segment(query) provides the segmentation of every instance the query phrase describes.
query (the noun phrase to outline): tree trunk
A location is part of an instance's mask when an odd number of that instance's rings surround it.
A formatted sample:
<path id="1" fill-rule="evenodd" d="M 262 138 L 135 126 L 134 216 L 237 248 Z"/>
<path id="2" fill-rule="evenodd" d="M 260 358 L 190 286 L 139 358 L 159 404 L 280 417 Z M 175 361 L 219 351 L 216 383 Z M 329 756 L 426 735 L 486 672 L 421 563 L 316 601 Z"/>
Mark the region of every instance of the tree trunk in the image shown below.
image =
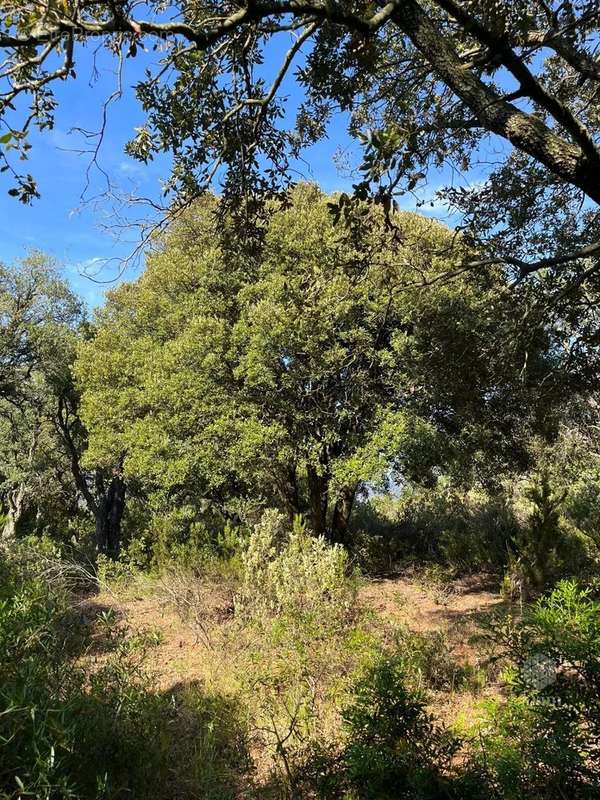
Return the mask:
<path id="1" fill-rule="evenodd" d="M 25 484 L 22 483 L 8 493 L 7 497 L 8 507 L 7 517 L 2 530 L 1 539 L 4 541 L 10 541 L 15 539 L 19 522 L 23 515 L 24 510 L 25 488 Z"/>
<path id="2" fill-rule="evenodd" d="M 278 490 L 291 524 L 297 515 L 301 515 L 301 508 L 298 488 L 296 467 L 291 467 L 279 476 L 278 485 Z"/>
<path id="3" fill-rule="evenodd" d="M 331 525 L 331 539 L 334 543 L 338 543 L 346 546 L 350 545 L 349 522 L 356 494 L 356 487 L 344 487 L 340 492 L 333 509 Z"/>
<path id="4" fill-rule="evenodd" d="M 120 475 L 114 475 L 110 481 L 107 488 L 98 499 L 96 504 L 95 519 L 96 523 L 95 542 L 97 551 L 113 558 L 117 558 L 120 552 L 121 538 L 121 524 L 125 506 L 126 486 Z"/>
<path id="5" fill-rule="evenodd" d="M 328 489 L 329 479 L 327 475 L 318 473 L 313 466 L 307 467 L 307 478 L 309 495 L 310 515 L 312 531 L 317 536 L 327 536 L 327 521 Z"/>

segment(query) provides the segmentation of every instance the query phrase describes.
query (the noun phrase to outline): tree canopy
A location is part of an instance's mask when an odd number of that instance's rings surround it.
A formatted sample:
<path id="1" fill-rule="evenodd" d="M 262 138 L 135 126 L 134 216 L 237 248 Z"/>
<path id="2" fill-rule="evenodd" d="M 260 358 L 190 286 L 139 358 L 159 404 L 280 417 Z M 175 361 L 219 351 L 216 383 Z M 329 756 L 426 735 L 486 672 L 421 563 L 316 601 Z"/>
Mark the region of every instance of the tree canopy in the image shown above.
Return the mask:
<path id="1" fill-rule="evenodd" d="M 79 301 L 60 278 L 55 265 L 41 253 L 34 253 L 15 266 L 0 265 L 0 461 L 1 465 L 0 496 L 7 513 L 3 535 L 13 536 L 20 518 L 28 511 L 33 512 L 43 506 L 50 507 L 58 515 L 57 509 L 69 503 L 73 481 L 68 456 L 61 447 L 56 427 L 61 399 L 65 397 L 70 383 L 70 367 L 75 355 L 75 331 L 82 319 L 82 310 Z"/>
<path id="2" fill-rule="evenodd" d="M 65 349 L 64 332 L 72 328 L 81 318 L 81 303 L 60 278 L 55 268 L 46 256 L 40 253 L 34 253 L 15 267 L 0 265 L 0 398 L 17 407 L 28 400 L 32 385 L 29 379 L 36 371 L 43 373 L 47 380 L 60 380 L 61 374 L 60 356 Z"/>
<path id="3" fill-rule="evenodd" d="M 14 179 L 10 192 L 29 202 L 37 193 L 35 177 L 22 172 L 13 156 L 27 154 L 30 127 L 51 128 L 57 103 L 53 88 L 59 80 L 76 80 L 79 55 L 88 41 L 103 45 L 121 66 L 125 57 L 139 57 L 144 49 L 157 52 L 158 63 L 145 59 L 146 74 L 134 88 L 147 118 L 128 145 L 128 152 L 145 163 L 163 150 L 173 154 L 173 171 L 167 186 L 167 217 L 199 196 L 224 169 L 223 196 L 232 198 L 231 207 L 247 209 L 263 196 L 286 186 L 294 160 L 307 146 L 326 135 L 332 112 L 346 112 L 350 133 L 364 143 L 365 159 L 353 190 L 359 198 L 371 192 L 387 206 L 396 195 L 412 191 L 420 202 L 432 194 L 424 188 L 435 169 L 444 165 L 464 174 L 478 165 L 480 172 L 472 187 L 441 186 L 438 191 L 462 214 L 462 226 L 484 250 L 474 262 L 478 267 L 501 260 L 522 278 L 544 269 L 561 284 L 576 285 L 595 276 L 599 246 L 597 203 L 600 197 L 597 95 L 600 76 L 596 54 L 600 13 L 596 0 L 430 0 L 393 0 L 389 2 L 285 1 L 152 0 L 142 4 L 128 0 L 7 0 L 0 14 L 0 44 L 6 56 L 0 71 L 3 169 Z M 304 94 L 291 125 L 281 91 L 287 75 L 293 73 Z M 286 39 L 290 47 L 278 66 L 269 68 Z"/>
<path id="4" fill-rule="evenodd" d="M 461 260 L 461 247 L 444 248 L 453 237 L 448 228 L 413 214 L 398 214 L 390 231 L 380 210 L 369 207 L 352 230 L 335 224 L 328 208 L 333 199 L 307 184 L 297 186 L 286 204 L 271 204 L 261 252 L 255 257 L 223 247 L 216 231 L 215 197 L 195 205 L 171 231 L 139 280 L 110 293 L 106 307 L 97 312 L 95 335 L 81 346 L 76 369 L 82 392 L 82 413 L 90 435 L 89 464 L 108 465 L 122 458 L 124 473 L 165 497 L 202 497 L 225 509 L 243 498 L 278 504 L 291 514 L 308 513 L 315 531 L 342 538 L 355 494 L 369 482 L 381 481 L 393 473 L 425 480 L 436 468 L 453 466 L 477 472 L 477 452 L 496 459 L 494 471 L 516 455 L 515 443 L 531 423 L 530 404 L 544 375 L 548 395 L 556 385 L 550 373 L 559 360 L 543 327 L 526 338 L 515 336 L 516 301 L 501 270 L 464 274 L 451 283 L 437 280 Z"/>

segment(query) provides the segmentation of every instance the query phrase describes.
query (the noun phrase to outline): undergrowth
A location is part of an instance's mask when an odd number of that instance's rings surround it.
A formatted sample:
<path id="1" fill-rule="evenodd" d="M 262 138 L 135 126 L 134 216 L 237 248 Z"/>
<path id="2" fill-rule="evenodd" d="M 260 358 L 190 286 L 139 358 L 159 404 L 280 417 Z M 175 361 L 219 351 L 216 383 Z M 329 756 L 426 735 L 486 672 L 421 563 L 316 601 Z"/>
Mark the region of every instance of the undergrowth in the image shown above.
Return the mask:
<path id="1" fill-rule="evenodd" d="M 238 550 L 167 560 L 148 584 L 189 623 L 202 629 L 195 652 L 202 679 L 158 690 L 147 668 L 149 652 L 159 642 L 154 631 L 134 630 L 112 611 L 87 619 L 67 577 L 68 566 L 50 572 L 45 566 L 53 554 L 36 554 L 29 543 L 1 553 L 0 570 L 0 798 L 166 798 L 222 800 L 229 798 L 338 798 L 346 800 L 485 800 L 563 800 L 567 785 L 569 798 L 588 800 L 600 796 L 600 606 L 593 591 L 566 579 L 534 603 L 489 623 L 488 646 L 503 669 L 496 692 L 483 692 L 486 672 L 456 658 L 443 632 L 417 633 L 376 616 L 358 602 L 358 582 L 345 552 L 309 535 L 299 520 L 291 527 L 276 513 L 267 513 Z M 438 715 L 439 701 L 465 695 L 477 710 L 468 720 Z M 117 571 L 113 586 L 125 592 L 126 584 Z"/>

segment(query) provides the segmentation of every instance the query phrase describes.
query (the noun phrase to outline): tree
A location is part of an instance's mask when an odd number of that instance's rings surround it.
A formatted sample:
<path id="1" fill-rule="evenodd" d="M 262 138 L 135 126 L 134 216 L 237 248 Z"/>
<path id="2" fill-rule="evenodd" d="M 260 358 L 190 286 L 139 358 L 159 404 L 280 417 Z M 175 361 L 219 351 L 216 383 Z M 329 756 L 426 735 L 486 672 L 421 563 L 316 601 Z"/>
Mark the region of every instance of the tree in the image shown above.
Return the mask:
<path id="1" fill-rule="evenodd" d="M 227 512 L 241 499 L 254 498 L 309 517 L 313 532 L 344 542 L 354 499 L 368 481 L 384 480 L 392 471 L 426 477 L 435 468 L 451 462 L 472 468 L 478 452 L 494 452 L 499 461 L 517 458 L 520 432 L 541 376 L 557 365 L 544 330 L 532 335 L 523 346 L 515 335 L 515 300 L 500 269 L 483 274 L 465 273 L 450 285 L 439 279 L 463 257 L 459 245 L 443 258 L 436 254 L 453 238 L 448 228 L 411 214 L 396 215 L 393 230 L 387 229 L 383 213 L 365 205 L 350 228 L 335 225 L 328 206 L 335 200 L 310 185 L 297 185 L 285 204 L 271 204 L 263 233 L 264 245 L 254 258 L 221 245 L 227 229 L 218 237 L 214 197 L 193 206 L 150 258 L 144 275 L 110 293 L 105 307 L 97 312 L 95 336 L 81 345 L 75 371 L 82 394 L 82 416 L 89 433 L 88 466 L 104 467 L 122 457 L 124 474 L 140 481 L 147 491 L 171 502 L 206 499 Z M 236 226 L 235 216 L 228 216 L 224 227 Z"/>
<path id="2" fill-rule="evenodd" d="M 2 500 L 6 514 L 2 538 L 15 537 L 21 518 L 35 505 L 38 512 L 45 502 L 62 501 L 66 504 L 73 489 L 68 463 L 61 449 L 53 421 L 56 404 L 54 387 L 61 383 L 69 352 L 74 353 L 73 331 L 81 318 L 81 309 L 77 300 L 60 279 L 48 259 L 41 254 L 35 252 L 15 267 L 0 266 L 0 463 Z"/>
<path id="3" fill-rule="evenodd" d="M 29 202 L 37 193 L 34 177 L 18 172 L 11 155 L 27 153 L 30 126 L 51 127 L 57 102 L 52 89 L 57 81 L 75 79 L 78 56 L 88 40 L 103 43 L 120 64 L 148 47 L 161 52 L 161 59 L 135 87 L 147 117 L 127 149 L 144 163 L 163 150 L 173 154 L 173 171 L 166 190 L 175 202 L 163 211 L 169 216 L 198 197 L 225 166 L 224 197 L 248 219 L 257 199 L 281 188 L 288 181 L 290 162 L 307 146 L 326 135 L 327 122 L 335 110 L 347 112 L 350 132 L 366 145 L 362 177 L 354 186 L 360 199 L 373 187 L 375 196 L 388 207 L 394 194 L 415 191 L 422 202 L 428 194 L 418 191 L 432 170 L 444 164 L 462 172 L 482 163 L 496 162 L 481 184 L 469 189 L 443 188 L 439 190 L 462 214 L 471 239 L 483 248 L 470 265 L 480 269 L 500 260 L 523 279 L 543 269 L 557 279 L 559 295 L 597 277 L 600 244 L 597 204 L 600 200 L 600 158 L 597 96 L 600 74 L 596 53 L 600 14 L 596 0 L 396 0 L 389 2 L 301 0 L 151 0 L 141 6 L 129 0 L 5 0 L 0 17 L 0 46 L 7 52 L 2 68 L 3 169 L 13 175 L 12 193 Z M 282 86 L 293 69 L 305 95 L 292 130 L 285 126 Z M 268 85 L 262 63 L 272 59 L 283 37 L 291 37 L 291 45 Z"/>
<path id="4" fill-rule="evenodd" d="M 122 465 L 118 457 L 113 463 L 90 470 L 85 469 L 83 462 L 88 443 L 87 431 L 80 417 L 80 395 L 74 383 L 72 372 L 75 354 L 72 350 L 64 382 L 60 386 L 54 385 L 55 392 L 52 419 L 60 440 L 61 448 L 69 460 L 71 473 L 78 491 L 89 512 L 93 515 L 95 526 L 93 543 L 97 552 L 114 557 L 119 555 L 121 544 L 121 527 L 126 505 L 126 486 L 122 473 Z"/>
<path id="5" fill-rule="evenodd" d="M 31 387 L 29 380 L 33 374 L 40 370 L 56 375 L 55 358 L 62 348 L 61 332 L 75 323 L 81 316 L 80 304 L 66 285 L 58 276 L 50 261 L 42 253 L 33 253 L 14 268 L 0 264 L 0 398 L 16 408 L 21 406 L 29 399 Z"/>
<path id="6" fill-rule="evenodd" d="M 55 529 L 59 521 L 75 516 L 81 500 L 95 519 L 96 530 L 95 543 L 100 552 L 118 553 L 121 519 L 124 511 L 125 487 L 117 467 L 87 473 L 80 464 L 88 436 L 78 414 L 79 398 L 73 382 L 72 370 L 78 337 L 82 334 L 84 318 L 80 303 L 59 275 L 51 260 L 40 253 L 35 253 L 13 267 L 0 266 L 0 490 L 5 516 L 2 538 L 14 538 L 24 518 L 33 516 L 41 524 L 49 524 Z"/>

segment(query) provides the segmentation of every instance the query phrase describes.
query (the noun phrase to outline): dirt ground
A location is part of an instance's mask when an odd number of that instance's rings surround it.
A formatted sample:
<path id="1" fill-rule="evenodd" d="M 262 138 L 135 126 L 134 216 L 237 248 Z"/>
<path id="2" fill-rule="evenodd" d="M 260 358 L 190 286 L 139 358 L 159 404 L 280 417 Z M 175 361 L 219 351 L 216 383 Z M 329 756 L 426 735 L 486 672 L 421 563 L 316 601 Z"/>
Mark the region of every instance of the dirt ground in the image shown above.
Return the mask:
<path id="1" fill-rule="evenodd" d="M 359 590 L 357 602 L 382 621 L 402 625 L 416 633 L 443 631 L 452 655 L 462 663 L 477 667 L 482 654 L 474 642 L 485 619 L 503 608 L 500 596 L 484 577 L 478 576 L 440 586 L 429 585 L 415 574 L 406 574 L 401 576 L 368 581 Z M 211 658 L 211 644 L 195 621 L 185 620 L 164 594 L 135 584 L 118 593 L 103 592 L 85 601 L 81 609 L 82 615 L 91 625 L 99 614 L 109 609 L 121 620 L 135 630 L 153 631 L 157 644 L 148 652 L 149 668 L 156 677 L 157 687 L 165 692 L 184 681 L 190 682 L 202 679 L 206 672 L 205 660 Z M 221 616 L 220 624 L 226 624 L 230 601 L 224 596 L 211 600 Z"/>
<path id="2" fill-rule="evenodd" d="M 447 583 L 429 579 L 422 573 L 407 571 L 402 575 L 365 581 L 359 589 L 356 601 L 365 613 L 361 615 L 368 629 L 385 641 L 400 627 L 418 634 L 439 632 L 443 636 L 453 664 L 459 669 L 470 668 L 469 675 L 485 676 L 479 685 L 476 679 L 431 691 L 428 709 L 438 721 L 459 731 L 467 731 L 484 717 L 484 698 L 500 696 L 502 686 L 494 672 L 486 666 L 487 652 L 481 638 L 487 619 L 506 610 L 496 585 L 482 575 Z M 213 688 L 228 680 L 228 659 L 235 658 L 235 650 L 222 649 L 221 644 L 236 638 L 239 622 L 234 619 L 232 589 L 223 584 L 194 587 L 192 596 L 177 604 L 183 586 L 138 577 L 133 582 L 114 591 L 104 590 L 100 594 L 82 599 L 79 610 L 83 621 L 101 638 L 100 615 L 108 613 L 134 633 L 143 631 L 152 635 L 152 646 L 144 651 L 144 670 L 151 678 L 155 689 L 162 694 L 177 694 L 181 687 L 190 686 Z M 256 785 L 268 785 L 273 767 L 273 759 L 261 741 L 253 739 L 250 744 Z M 103 659 L 102 647 L 98 647 L 94 660 Z M 457 761 L 463 757 L 461 750 L 456 756 Z M 198 618 L 198 607 L 203 615 Z"/>

